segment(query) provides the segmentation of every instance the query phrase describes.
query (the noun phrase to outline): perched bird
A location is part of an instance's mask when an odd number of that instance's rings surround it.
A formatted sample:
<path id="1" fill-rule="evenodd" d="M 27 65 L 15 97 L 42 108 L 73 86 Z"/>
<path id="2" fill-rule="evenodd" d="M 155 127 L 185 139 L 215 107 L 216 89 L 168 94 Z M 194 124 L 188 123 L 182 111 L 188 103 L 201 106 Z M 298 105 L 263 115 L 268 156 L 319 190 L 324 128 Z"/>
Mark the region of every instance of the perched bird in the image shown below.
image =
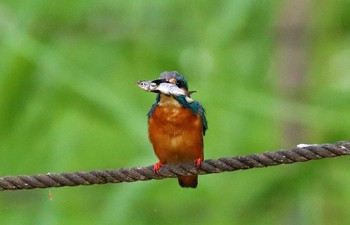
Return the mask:
<path id="1" fill-rule="evenodd" d="M 155 154 L 160 161 L 153 166 L 156 173 L 162 165 L 167 163 L 194 162 L 199 167 L 204 158 L 203 149 L 203 137 L 208 127 L 204 108 L 196 101 L 189 96 L 192 92 L 188 90 L 187 80 L 178 72 L 164 72 L 160 74 L 160 79 L 149 82 L 153 85 L 150 91 L 147 87 L 147 91 L 158 93 L 155 102 L 148 113 L 148 126 L 149 138 L 153 146 Z M 187 187 L 196 188 L 198 183 L 197 176 L 182 176 L 177 179 L 181 187 Z M 144 87 L 149 85 L 142 83 L 142 89 L 146 90 Z M 174 85 L 164 85 L 165 82 Z M 157 88 L 156 85 L 161 86 L 161 88 Z M 183 94 L 187 92 L 188 96 Z M 178 91 L 181 89 L 185 92 Z"/>

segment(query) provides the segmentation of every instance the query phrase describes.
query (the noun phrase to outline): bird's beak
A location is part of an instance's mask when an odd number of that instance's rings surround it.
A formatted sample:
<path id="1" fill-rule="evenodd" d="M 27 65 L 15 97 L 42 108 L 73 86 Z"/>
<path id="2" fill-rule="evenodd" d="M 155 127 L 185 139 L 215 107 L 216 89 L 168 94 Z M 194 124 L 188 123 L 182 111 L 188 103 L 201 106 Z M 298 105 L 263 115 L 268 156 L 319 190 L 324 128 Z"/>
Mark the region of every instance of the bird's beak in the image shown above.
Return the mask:
<path id="1" fill-rule="evenodd" d="M 161 93 L 160 89 L 159 91 L 159 87 L 162 83 L 166 83 L 168 82 L 164 79 L 155 79 L 157 80 L 148 81 L 150 82 L 150 86 L 148 91 L 151 92 L 157 93 Z"/>
<path id="2" fill-rule="evenodd" d="M 158 85 L 161 85 L 163 83 L 169 83 L 164 79 L 158 79 L 150 81 L 153 85 L 155 89 L 156 88 L 160 86 Z"/>

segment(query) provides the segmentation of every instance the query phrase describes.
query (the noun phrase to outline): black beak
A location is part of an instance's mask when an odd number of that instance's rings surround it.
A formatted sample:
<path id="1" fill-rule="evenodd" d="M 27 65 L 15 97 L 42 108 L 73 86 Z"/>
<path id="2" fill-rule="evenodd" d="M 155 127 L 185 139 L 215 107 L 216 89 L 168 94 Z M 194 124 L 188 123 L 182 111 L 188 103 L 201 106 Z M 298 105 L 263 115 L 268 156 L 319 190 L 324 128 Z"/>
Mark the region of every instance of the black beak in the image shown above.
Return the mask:
<path id="1" fill-rule="evenodd" d="M 157 84 L 155 85 L 160 85 L 162 83 L 169 83 L 164 79 L 155 79 L 157 80 L 153 80 L 150 82 Z"/>

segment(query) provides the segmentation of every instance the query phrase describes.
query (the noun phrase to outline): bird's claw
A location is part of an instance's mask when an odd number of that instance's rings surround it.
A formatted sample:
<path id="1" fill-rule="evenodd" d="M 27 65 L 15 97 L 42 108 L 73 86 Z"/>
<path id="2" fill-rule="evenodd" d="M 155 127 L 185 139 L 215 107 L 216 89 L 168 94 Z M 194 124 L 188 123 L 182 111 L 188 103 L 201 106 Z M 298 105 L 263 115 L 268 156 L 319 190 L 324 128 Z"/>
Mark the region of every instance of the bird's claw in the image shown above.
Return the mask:
<path id="1" fill-rule="evenodd" d="M 197 168 L 201 168 L 202 159 L 200 158 L 199 158 L 195 160 L 195 165 L 196 163 Z"/>
<path id="2" fill-rule="evenodd" d="M 155 163 L 153 167 L 153 171 L 158 174 L 160 168 L 163 164 L 160 162 L 156 163 Z"/>

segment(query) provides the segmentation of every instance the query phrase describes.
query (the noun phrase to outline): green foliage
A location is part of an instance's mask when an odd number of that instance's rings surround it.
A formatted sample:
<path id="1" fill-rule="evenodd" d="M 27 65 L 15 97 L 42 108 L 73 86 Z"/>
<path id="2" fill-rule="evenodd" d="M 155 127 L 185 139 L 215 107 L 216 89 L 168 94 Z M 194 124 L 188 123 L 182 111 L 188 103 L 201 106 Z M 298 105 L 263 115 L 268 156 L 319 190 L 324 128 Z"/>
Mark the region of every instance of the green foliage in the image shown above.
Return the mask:
<path id="1" fill-rule="evenodd" d="M 205 158 L 214 158 L 274 150 L 278 148 L 288 148 L 282 124 L 295 124 L 303 130 L 302 138 L 296 143 L 325 143 L 348 139 L 350 135 L 350 5 L 348 0 L 320 1 L 310 4 L 307 52 L 308 60 L 304 88 L 299 99 L 288 97 L 278 90 L 279 75 L 276 69 L 276 25 L 283 4 L 278 1 L 235 0 L 211 1 L 90 1 L 15 1 L 3 0 L 0 4 L 0 145 L 0 176 L 141 166 L 150 165 L 157 161 L 147 137 L 147 113 L 156 96 L 142 91 L 134 85 L 137 80 L 157 78 L 162 71 L 177 70 L 186 76 L 190 89 L 199 91 L 192 96 L 206 107 L 209 129 L 205 137 Z M 349 224 L 350 178 L 348 170 L 349 159 L 342 158 L 294 165 L 199 177 L 199 187 L 195 190 L 180 189 L 175 179 L 100 186 L 52 189 L 53 201 L 49 201 L 49 190 L 37 190 L 0 193 L 1 224 L 224 224 Z"/>

